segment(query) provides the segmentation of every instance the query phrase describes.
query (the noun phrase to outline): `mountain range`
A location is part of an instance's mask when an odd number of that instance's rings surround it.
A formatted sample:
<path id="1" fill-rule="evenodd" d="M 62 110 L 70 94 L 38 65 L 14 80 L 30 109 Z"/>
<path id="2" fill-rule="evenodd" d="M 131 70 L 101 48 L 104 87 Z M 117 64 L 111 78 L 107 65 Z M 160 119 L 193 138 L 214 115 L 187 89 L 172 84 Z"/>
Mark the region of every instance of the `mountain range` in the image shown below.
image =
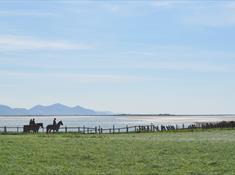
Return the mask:
<path id="1" fill-rule="evenodd" d="M 113 113 L 109 112 L 105 112 L 97 111 L 90 109 L 85 108 L 80 106 L 71 107 L 58 103 L 54 104 L 49 106 L 37 105 L 29 109 L 23 108 L 12 108 L 8 106 L 4 105 L 0 105 L 0 115 L 109 115 Z"/>

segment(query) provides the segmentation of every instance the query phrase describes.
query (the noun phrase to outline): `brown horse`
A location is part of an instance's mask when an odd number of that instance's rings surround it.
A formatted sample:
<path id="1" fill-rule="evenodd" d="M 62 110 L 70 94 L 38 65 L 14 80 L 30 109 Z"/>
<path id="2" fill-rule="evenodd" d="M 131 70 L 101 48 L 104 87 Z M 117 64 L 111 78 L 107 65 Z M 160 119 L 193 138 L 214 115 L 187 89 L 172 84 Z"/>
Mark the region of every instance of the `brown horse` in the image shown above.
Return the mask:
<path id="1" fill-rule="evenodd" d="M 64 122 L 60 121 L 54 126 L 55 125 L 47 125 L 46 129 L 47 131 L 47 133 L 52 131 L 52 129 L 54 133 L 54 131 L 58 132 L 61 125 L 63 125 L 63 123 Z"/>
<path id="2" fill-rule="evenodd" d="M 32 131 L 36 133 L 37 132 L 39 131 L 40 127 L 43 128 L 43 123 L 35 123 L 37 124 L 29 125 L 24 125 L 23 128 L 23 132 L 28 132 Z"/>

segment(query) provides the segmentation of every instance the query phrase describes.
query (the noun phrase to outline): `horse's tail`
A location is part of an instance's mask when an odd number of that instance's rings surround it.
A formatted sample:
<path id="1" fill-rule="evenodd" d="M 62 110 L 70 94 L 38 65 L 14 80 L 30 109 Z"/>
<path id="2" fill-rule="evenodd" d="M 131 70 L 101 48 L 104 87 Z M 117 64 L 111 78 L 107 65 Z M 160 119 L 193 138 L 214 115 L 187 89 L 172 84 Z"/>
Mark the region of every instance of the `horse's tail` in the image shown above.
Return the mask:
<path id="1" fill-rule="evenodd" d="M 23 132 L 29 132 L 29 125 L 24 125 L 23 128 Z"/>

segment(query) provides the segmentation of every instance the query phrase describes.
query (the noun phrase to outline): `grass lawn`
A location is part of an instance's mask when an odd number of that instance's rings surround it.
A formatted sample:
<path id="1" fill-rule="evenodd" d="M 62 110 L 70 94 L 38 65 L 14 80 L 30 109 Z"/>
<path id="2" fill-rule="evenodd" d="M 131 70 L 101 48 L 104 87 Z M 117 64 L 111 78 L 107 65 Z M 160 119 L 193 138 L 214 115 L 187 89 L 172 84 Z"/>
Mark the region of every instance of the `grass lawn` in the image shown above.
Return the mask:
<path id="1" fill-rule="evenodd" d="M 204 175 L 216 174 L 220 175 L 225 174 L 235 174 L 235 130 L 211 130 L 207 131 L 179 132 L 128 134 L 84 135 L 72 133 L 62 134 L 41 134 L 9 135 L 0 135 L 0 175 L 25 174 L 25 175 L 40 174 L 53 174 L 57 175 L 62 174 L 70 175 L 77 174 L 177 174 L 181 175 L 186 174 L 206 174 Z"/>

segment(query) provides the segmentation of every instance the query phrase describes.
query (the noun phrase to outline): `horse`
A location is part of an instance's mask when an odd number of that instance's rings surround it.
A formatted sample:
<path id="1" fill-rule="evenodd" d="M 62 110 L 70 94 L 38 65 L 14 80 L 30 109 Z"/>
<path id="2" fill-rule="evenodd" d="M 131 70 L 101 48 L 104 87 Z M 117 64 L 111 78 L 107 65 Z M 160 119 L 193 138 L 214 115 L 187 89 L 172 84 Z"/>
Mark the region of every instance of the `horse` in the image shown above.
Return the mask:
<path id="1" fill-rule="evenodd" d="M 47 133 L 52 131 L 52 129 L 54 133 L 54 131 L 58 132 L 61 125 L 63 125 L 63 123 L 64 122 L 60 121 L 54 126 L 55 125 L 47 125 L 46 129 L 47 131 Z"/>
<path id="2" fill-rule="evenodd" d="M 43 123 L 35 123 L 37 124 L 29 125 L 24 125 L 23 128 L 23 132 L 28 132 L 33 131 L 34 133 L 38 132 L 40 127 L 43 128 Z"/>

